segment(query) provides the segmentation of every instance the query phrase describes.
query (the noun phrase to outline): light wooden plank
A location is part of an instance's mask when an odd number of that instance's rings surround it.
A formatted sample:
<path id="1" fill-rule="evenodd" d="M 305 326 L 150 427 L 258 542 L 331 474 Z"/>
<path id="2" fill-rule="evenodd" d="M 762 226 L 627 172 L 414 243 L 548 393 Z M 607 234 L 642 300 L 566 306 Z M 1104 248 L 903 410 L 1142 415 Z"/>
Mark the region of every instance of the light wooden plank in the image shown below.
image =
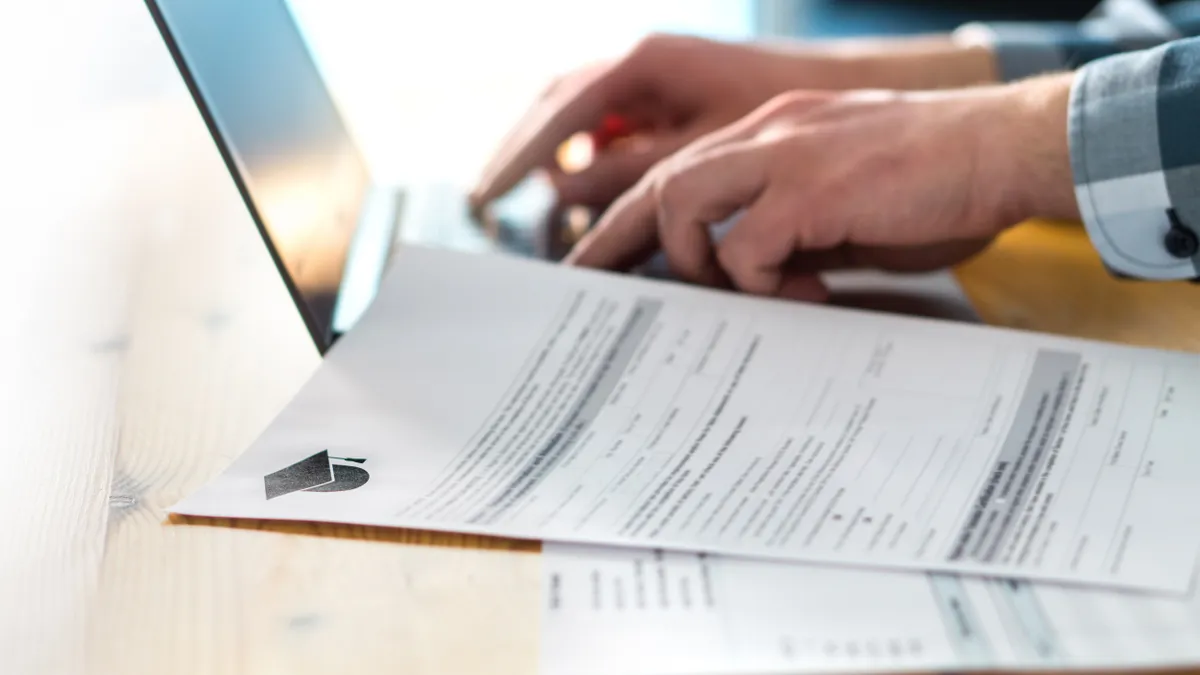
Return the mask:
<path id="1" fill-rule="evenodd" d="M 369 672 L 497 672 L 531 672 L 536 644 L 537 561 L 534 555 L 515 553 L 463 546 L 468 538 L 379 531 L 367 528 L 163 525 L 166 507 L 217 473 L 250 442 L 318 363 L 313 347 L 197 116 L 177 110 L 142 122 L 139 132 L 159 139 L 137 167 L 140 198 L 125 206 L 123 214 L 146 225 L 129 273 L 138 280 L 129 318 L 131 340 L 125 352 L 119 395 L 120 442 L 113 469 L 112 502 L 119 505 L 109 520 L 98 591 L 89 615 L 89 665 L 101 673 L 149 672 L 166 664 L 176 673 L 274 672 L 315 673 L 355 666 Z"/>
<path id="2" fill-rule="evenodd" d="M 5 611 L 0 611 L 0 652 L 16 662 L 11 672 L 80 672 L 87 597 L 96 584 L 96 570 L 103 555 L 112 459 L 121 435 L 115 399 L 121 382 L 122 356 L 129 339 L 125 324 L 133 280 L 126 272 L 130 259 L 128 223 L 120 218 L 117 185 L 125 164 L 106 137 L 95 135 L 97 124 L 45 128 L 22 143 L 8 143 L 6 157 L 25 179 L 10 174 L 7 184 L 18 186 L 0 199 L 0 223 L 4 223 L 5 245 L 0 248 L 0 288 L 5 288 L 5 328 L 0 331 L 0 427 L 5 435 L 0 451 L 5 470 L 0 475 L 0 513 L 5 516 L 4 541 L 0 546 L 0 596 Z M 75 159 L 88 153 L 107 154 L 112 160 L 100 174 Z"/>

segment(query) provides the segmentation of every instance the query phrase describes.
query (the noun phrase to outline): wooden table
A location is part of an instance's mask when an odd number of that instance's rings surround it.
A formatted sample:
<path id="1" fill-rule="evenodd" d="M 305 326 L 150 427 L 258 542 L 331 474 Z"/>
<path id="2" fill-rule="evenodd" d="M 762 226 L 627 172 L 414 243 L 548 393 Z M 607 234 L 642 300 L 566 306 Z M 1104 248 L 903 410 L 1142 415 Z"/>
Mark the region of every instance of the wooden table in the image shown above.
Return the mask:
<path id="1" fill-rule="evenodd" d="M 63 109 L 9 112 L 3 132 L 0 269 L 5 327 L 0 330 L 0 428 L 3 432 L 0 510 L 5 522 L 0 553 L 0 672 L 18 675 L 245 673 L 456 673 L 533 673 L 536 669 L 539 610 L 539 560 L 535 546 L 476 538 L 368 528 L 255 523 L 168 524 L 164 509 L 214 475 L 251 441 L 319 363 L 317 356 L 200 121 L 181 88 L 161 94 L 134 95 Z M 1121 283 L 1108 279 L 1078 228 L 1041 224 L 1018 228 L 961 270 L 961 279 L 987 320 L 998 324 L 1137 344 L 1200 351 L 1200 285 Z M 152 48 L 159 74 L 170 72 L 165 54 Z"/>

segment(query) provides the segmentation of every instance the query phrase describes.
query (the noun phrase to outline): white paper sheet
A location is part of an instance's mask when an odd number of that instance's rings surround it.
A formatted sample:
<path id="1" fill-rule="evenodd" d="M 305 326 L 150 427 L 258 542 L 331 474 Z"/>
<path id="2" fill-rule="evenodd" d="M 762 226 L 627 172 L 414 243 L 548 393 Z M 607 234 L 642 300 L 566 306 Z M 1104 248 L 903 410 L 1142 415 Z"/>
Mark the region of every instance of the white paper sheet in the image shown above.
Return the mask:
<path id="1" fill-rule="evenodd" d="M 969 325 L 774 301 L 516 259 L 411 248 L 401 250 L 376 301 L 274 423 L 229 470 L 174 509 L 192 515 L 335 521 L 921 570 L 966 572 L 1185 591 L 1200 542 L 1195 494 L 1200 484 L 1200 453 L 1192 452 L 1200 422 L 1200 359 L 1193 355 L 1145 350 Z"/>
<path id="2" fill-rule="evenodd" d="M 928 672 L 984 669 L 1137 668 L 1200 664 L 1200 602 L 1115 591 L 1069 588 L 1047 584 L 919 573 L 864 571 L 673 552 L 547 544 L 543 552 L 544 587 L 540 671 L 543 675 L 662 675 L 679 673 Z"/>

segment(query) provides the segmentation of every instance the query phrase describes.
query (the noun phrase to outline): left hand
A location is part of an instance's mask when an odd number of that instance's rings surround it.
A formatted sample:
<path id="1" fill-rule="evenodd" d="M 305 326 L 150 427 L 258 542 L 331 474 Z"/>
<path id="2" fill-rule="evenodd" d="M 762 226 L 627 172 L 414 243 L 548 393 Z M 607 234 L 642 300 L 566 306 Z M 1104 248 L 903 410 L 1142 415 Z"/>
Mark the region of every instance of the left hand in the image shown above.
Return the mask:
<path id="1" fill-rule="evenodd" d="M 575 264 L 614 269 L 635 267 L 661 246 L 673 274 L 684 281 L 737 288 L 748 293 L 822 301 L 828 294 L 817 272 L 841 267 L 874 267 L 902 272 L 946 267 L 980 251 L 1000 230 L 1033 216 L 1078 218 L 1069 163 L 1066 111 L 1070 74 L 1012 85 L 940 93 L 858 92 L 847 93 L 801 92 L 782 95 L 736 123 L 701 138 L 654 167 L 610 209 L 567 259 Z M 708 227 L 740 212 L 740 218 L 720 242 L 712 243 Z"/>

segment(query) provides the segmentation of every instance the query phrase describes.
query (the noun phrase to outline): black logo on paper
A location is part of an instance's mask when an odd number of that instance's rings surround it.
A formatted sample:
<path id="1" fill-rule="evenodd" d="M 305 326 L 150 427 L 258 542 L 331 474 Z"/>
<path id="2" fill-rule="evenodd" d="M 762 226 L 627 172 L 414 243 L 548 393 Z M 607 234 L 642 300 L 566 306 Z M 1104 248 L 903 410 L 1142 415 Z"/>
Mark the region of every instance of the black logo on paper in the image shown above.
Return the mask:
<path id="1" fill-rule="evenodd" d="M 317 492 L 337 492 L 351 490 L 362 486 L 369 481 L 369 473 L 361 467 L 344 464 L 334 464 L 331 460 L 361 464 L 367 460 L 359 458 L 331 457 L 326 449 L 307 458 L 264 477 L 266 500 L 300 491 Z"/>

